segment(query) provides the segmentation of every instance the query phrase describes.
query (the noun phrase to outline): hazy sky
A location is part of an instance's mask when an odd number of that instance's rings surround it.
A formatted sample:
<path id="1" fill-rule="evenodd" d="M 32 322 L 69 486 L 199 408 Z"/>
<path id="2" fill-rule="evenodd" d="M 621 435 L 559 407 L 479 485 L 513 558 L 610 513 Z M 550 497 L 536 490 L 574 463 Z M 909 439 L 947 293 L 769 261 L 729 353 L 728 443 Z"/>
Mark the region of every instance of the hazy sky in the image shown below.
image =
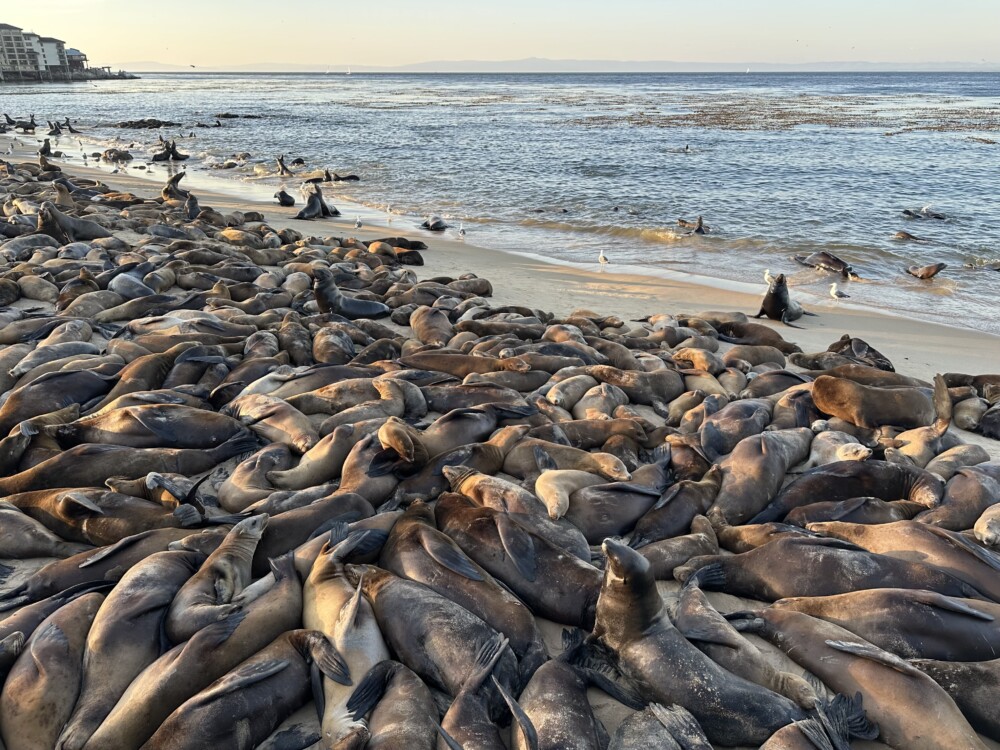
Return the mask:
<path id="1" fill-rule="evenodd" d="M 624 60 L 666 60 L 700 62 L 757 62 L 878 61 L 891 62 L 1000 61 L 1000 2 L 994 0 L 835 0 L 531 0 L 364 0 L 352 3 L 321 0 L 32 0 L 4 5 L 0 20 L 44 35 L 55 36 L 83 50 L 96 65 L 146 60 L 203 67 L 269 62 L 388 66 L 432 60 L 503 60 L 529 57 Z"/>

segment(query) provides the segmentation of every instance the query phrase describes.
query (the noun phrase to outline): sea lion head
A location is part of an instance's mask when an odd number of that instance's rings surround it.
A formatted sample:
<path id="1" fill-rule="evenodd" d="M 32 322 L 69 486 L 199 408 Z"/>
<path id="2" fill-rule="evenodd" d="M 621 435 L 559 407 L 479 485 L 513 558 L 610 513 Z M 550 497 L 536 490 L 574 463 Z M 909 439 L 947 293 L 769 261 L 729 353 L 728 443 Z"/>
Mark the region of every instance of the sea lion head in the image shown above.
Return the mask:
<path id="1" fill-rule="evenodd" d="M 233 527 L 232 533 L 242 536 L 259 539 L 268 525 L 269 515 L 265 513 L 252 516 L 242 520 Z"/>

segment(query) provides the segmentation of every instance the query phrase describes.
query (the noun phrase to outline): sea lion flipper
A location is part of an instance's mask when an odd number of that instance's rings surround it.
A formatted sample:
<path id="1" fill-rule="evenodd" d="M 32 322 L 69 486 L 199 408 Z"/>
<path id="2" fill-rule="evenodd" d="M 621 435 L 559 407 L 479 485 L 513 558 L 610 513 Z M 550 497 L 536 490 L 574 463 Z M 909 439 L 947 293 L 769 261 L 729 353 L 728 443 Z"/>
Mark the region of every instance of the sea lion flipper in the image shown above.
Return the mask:
<path id="1" fill-rule="evenodd" d="M 831 742 L 827 732 L 820 720 L 813 718 L 797 721 L 792 724 L 811 744 L 817 750 L 835 750 L 834 746 Z"/>
<path id="2" fill-rule="evenodd" d="M 531 535 L 505 514 L 495 516 L 495 522 L 506 553 L 522 577 L 529 581 L 534 581 L 537 573 L 534 545 Z"/>
<path id="3" fill-rule="evenodd" d="M 439 536 L 423 532 L 420 536 L 420 544 L 427 553 L 435 562 L 457 574 L 474 581 L 484 581 L 483 577 L 474 564 L 460 551 Z"/>
<path id="4" fill-rule="evenodd" d="M 437 730 L 442 739 L 445 743 L 449 750 L 465 750 L 444 728 L 438 724 L 437 726 Z M 423 228 L 428 228 L 423 225 L 422 224 Z"/>
<path id="5" fill-rule="evenodd" d="M 86 515 L 105 515 L 105 511 L 83 494 L 79 492 L 66 492 L 60 497 L 58 502 L 61 509 L 70 517 L 80 517 Z"/>
<path id="6" fill-rule="evenodd" d="M 323 637 L 312 644 L 310 653 L 313 661 L 324 676 L 342 685 L 352 685 L 349 668 L 341 655 L 334 645 L 327 637 Z"/>
<path id="7" fill-rule="evenodd" d="M 916 590 L 912 592 L 913 598 L 925 605 L 938 608 L 965 615 L 986 621 L 991 621 L 995 619 L 993 615 L 975 608 L 961 600 L 945 596 L 936 592 L 924 590 Z"/>
<path id="8" fill-rule="evenodd" d="M 675 627 L 689 640 L 722 645 L 730 648 L 737 649 L 746 644 L 725 619 L 713 609 L 709 612 L 710 605 L 695 608 L 689 607 L 681 607 L 674 622 Z M 697 595 L 696 589 L 686 587 L 682 592 L 682 599 L 686 596 Z"/>
<path id="9" fill-rule="evenodd" d="M 558 465 L 552 457 L 540 445 L 535 445 L 532 449 L 535 462 L 539 472 L 543 472 L 547 470 L 558 470 Z"/>
<path id="10" fill-rule="evenodd" d="M 984 548 L 960 534 L 954 533 L 929 524 L 925 524 L 928 531 L 951 544 L 959 550 L 969 553 L 979 561 L 996 571 L 1000 571 L 1000 555 Z"/>
<path id="11" fill-rule="evenodd" d="M 537 750 L 538 744 L 537 732 L 532 722 L 520 705 L 501 683 L 493 675 L 492 680 L 508 707 L 518 728 L 521 732 L 526 746 L 531 749 Z"/>
<path id="12" fill-rule="evenodd" d="M 701 726 L 692 714 L 682 706 L 677 704 L 668 707 L 657 703 L 653 703 L 648 706 L 655 717 L 686 750 L 706 750 L 711 746 Z"/>
<path id="13" fill-rule="evenodd" d="M 635 710 L 642 710 L 647 702 L 640 696 L 596 669 L 578 666 L 576 671 L 590 683 L 624 705 Z"/>
<path id="14" fill-rule="evenodd" d="M 281 672 L 289 666 L 290 662 L 284 659 L 273 659 L 260 662 L 247 664 L 236 668 L 218 680 L 210 687 L 204 690 L 192 699 L 192 702 L 204 704 L 225 695 L 251 686 Z"/>
<path id="15" fill-rule="evenodd" d="M 371 668 L 360 681 L 346 704 L 346 709 L 354 721 L 358 721 L 370 712 L 382 699 L 390 679 L 395 672 L 397 666 L 394 662 L 386 660 L 378 663 Z"/>
<path id="16" fill-rule="evenodd" d="M 802 326 L 795 325 L 787 319 L 787 310 L 782 314 L 781 321 L 785 326 L 798 329 L 804 329 L 804 327 Z M 754 317 L 760 317 L 759 315 Z"/>
<path id="17" fill-rule="evenodd" d="M 97 563 L 114 554 L 136 543 L 146 536 L 148 536 L 148 532 L 143 534 L 126 537 L 113 544 L 101 547 L 96 550 L 82 562 L 77 566 L 81 569 Z"/>
<path id="18" fill-rule="evenodd" d="M 846 641 L 826 640 L 825 644 L 831 648 L 882 664 L 910 676 L 919 676 L 924 675 L 921 671 L 901 658 L 871 644 Z"/>

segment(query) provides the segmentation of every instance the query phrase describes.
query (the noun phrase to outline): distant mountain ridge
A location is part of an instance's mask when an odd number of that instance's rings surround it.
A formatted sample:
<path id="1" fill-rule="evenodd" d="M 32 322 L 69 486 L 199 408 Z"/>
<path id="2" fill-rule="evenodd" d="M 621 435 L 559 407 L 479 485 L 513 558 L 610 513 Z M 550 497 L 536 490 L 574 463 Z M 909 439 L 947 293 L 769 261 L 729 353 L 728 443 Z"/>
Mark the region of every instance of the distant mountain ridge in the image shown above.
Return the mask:
<path id="1" fill-rule="evenodd" d="M 908 62 L 858 62 L 842 61 L 799 63 L 737 62 L 703 63 L 668 61 L 637 61 L 525 58 L 516 60 L 492 61 L 463 60 L 459 61 L 432 61 L 393 66 L 370 66 L 339 63 L 261 63 L 221 66 L 200 66 L 167 64 L 151 61 L 116 62 L 111 67 L 135 72 L 242 73 L 256 72 L 345 74 L 349 70 L 355 73 L 390 73 L 394 72 L 433 73 L 635 73 L 676 72 L 741 73 L 747 70 L 760 73 L 771 72 L 1000 72 L 1000 62 L 938 62 L 930 63 Z"/>

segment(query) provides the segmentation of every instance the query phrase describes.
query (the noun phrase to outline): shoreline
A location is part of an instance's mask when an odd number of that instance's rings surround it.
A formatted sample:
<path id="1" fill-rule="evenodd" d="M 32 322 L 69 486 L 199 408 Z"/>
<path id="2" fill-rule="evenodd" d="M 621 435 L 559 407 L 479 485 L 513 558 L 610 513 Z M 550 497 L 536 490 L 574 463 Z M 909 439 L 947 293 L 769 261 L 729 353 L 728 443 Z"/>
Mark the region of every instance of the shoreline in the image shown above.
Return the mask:
<path id="1" fill-rule="evenodd" d="M 592 270 L 532 256 L 477 246 L 469 241 L 442 236 L 419 228 L 407 216 L 391 223 L 367 222 L 357 231 L 351 218 L 295 220 L 299 207 L 283 208 L 273 202 L 208 190 L 196 190 L 203 204 L 226 210 L 251 207 L 264 213 L 266 221 L 276 227 L 289 226 L 307 234 L 341 234 L 367 240 L 397 235 L 425 240 L 429 247 L 421 276 L 470 272 L 489 279 L 495 286 L 494 295 L 503 304 L 530 303 L 564 313 L 579 308 L 596 308 L 631 320 L 653 314 L 689 312 L 701 309 L 737 310 L 753 315 L 759 308 L 763 288 L 755 294 L 741 288 L 751 285 L 720 280 L 730 288 L 703 283 L 709 279 L 676 272 L 662 274 Z M 937 372 L 985 373 L 997 370 L 1000 336 L 979 330 L 913 319 L 879 310 L 831 304 L 818 306 L 818 316 L 799 320 L 803 328 L 791 329 L 773 321 L 761 320 L 809 351 L 822 351 L 846 332 L 864 339 L 891 359 L 907 374 L 929 380 Z M 107 170 L 79 164 L 76 159 L 51 159 L 69 173 L 90 177 L 143 197 L 157 196 L 165 179 L 133 174 L 112 174 Z M 35 162 L 36 156 L 22 146 L 9 158 Z M 5 148 L 11 137 L 5 134 L 0 139 Z M 167 171 L 158 166 L 156 176 Z"/>

